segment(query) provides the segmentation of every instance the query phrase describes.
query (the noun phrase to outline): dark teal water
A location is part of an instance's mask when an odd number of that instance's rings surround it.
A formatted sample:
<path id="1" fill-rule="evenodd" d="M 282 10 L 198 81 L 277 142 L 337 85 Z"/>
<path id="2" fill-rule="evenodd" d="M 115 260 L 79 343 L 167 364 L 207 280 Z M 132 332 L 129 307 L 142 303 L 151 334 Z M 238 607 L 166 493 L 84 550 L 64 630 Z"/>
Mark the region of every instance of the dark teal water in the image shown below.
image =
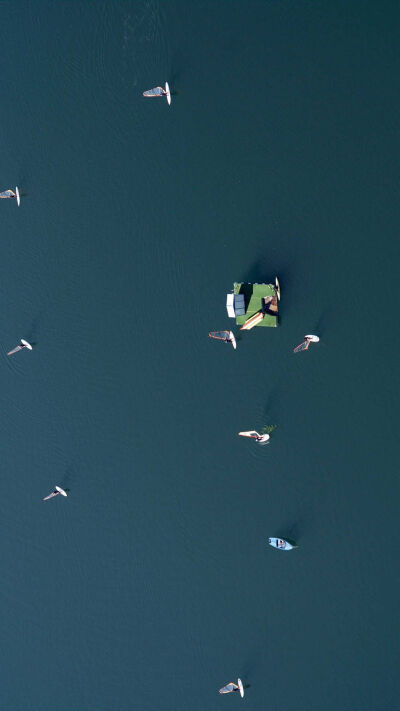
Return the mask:
<path id="1" fill-rule="evenodd" d="M 6 2 L 1 5 L 1 190 L 18 184 L 24 194 L 19 211 L 13 201 L 2 201 L 0 250 L 1 336 L 1 599 L 0 708 L 5 711 L 201 711 L 246 708 L 252 711 L 399 711 L 399 601 L 398 312 L 399 211 L 398 206 L 398 2 L 150 2 Z M 281 327 L 255 330 L 239 339 L 237 351 L 206 338 L 209 330 L 229 327 L 224 300 L 234 280 L 270 281 L 278 274 L 282 283 Z M 235 435 L 241 429 L 258 428 L 276 423 L 270 445 L 262 448 Z M 248 686 L 245 699 L 217 696 L 218 688 L 239 675 Z M 141 91 L 169 80 L 174 103 L 142 99 Z M 300 548 L 286 555 L 266 546 L 270 534 L 295 538 Z M 291 349 L 309 332 L 321 335 L 321 344 L 295 356 Z M 57 482 L 71 490 L 68 500 L 40 501 Z M 5 357 L 21 336 L 36 343 L 35 351 Z"/>

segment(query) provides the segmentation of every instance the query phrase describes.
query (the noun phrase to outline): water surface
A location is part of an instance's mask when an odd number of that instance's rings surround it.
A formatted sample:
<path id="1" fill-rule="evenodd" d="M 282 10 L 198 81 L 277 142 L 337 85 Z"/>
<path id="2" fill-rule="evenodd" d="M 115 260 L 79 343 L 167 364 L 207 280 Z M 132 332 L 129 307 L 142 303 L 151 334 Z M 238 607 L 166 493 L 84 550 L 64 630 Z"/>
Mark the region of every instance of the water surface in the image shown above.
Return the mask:
<path id="1" fill-rule="evenodd" d="M 1 190 L 18 184 L 24 194 L 19 211 L 11 200 L 0 205 L 2 475 L 0 479 L 2 586 L 0 708 L 9 711 L 212 711 L 244 705 L 253 711 L 395 711 L 399 710 L 398 531 L 398 292 L 399 223 L 396 167 L 398 96 L 398 4 L 393 2 L 151 2 L 6 2 L 2 4 Z M 240 337 L 237 351 L 207 338 L 207 331 L 230 327 L 224 300 L 234 281 L 270 281 L 278 274 L 282 285 L 280 328 L 255 330 Z M 263 448 L 235 436 L 238 431 L 277 424 L 269 445 Z M 217 696 L 217 688 L 240 675 L 248 686 L 245 699 Z M 142 99 L 141 92 L 168 79 L 174 102 Z M 266 546 L 270 534 L 296 539 L 300 549 L 285 555 Z M 319 333 L 321 344 L 295 356 L 292 351 L 306 333 Z M 57 482 L 71 491 L 68 500 L 40 501 Z M 5 357 L 21 336 L 37 344 L 34 351 Z"/>

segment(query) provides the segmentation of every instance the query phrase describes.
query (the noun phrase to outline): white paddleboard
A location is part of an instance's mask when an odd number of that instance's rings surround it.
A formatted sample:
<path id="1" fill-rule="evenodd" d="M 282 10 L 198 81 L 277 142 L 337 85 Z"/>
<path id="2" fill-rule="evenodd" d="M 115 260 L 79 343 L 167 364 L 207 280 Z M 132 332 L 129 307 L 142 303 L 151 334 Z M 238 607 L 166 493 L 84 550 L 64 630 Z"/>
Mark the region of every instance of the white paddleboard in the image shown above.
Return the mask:
<path id="1" fill-rule="evenodd" d="M 17 202 L 17 205 L 20 206 L 20 195 L 18 187 L 16 186 L 15 190 Z"/>
<path id="2" fill-rule="evenodd" d="M 166 82 L 165 85 L 166 96 L 169 106 L 171 103 L 171 97 L 170 90 L 168 82 Z"/>
<path id="3" fill-rule="evenodd" d="M 244 690 L 242 682 L 240 678 L 238 678 L 237 683 L 239 687 L 240 696 L 243 698 L 244 696 Z"/>
<path id="4" fill-rule="evenodd" d="M 230 335 L 230 341 L 232 344 L 234 349 L 236 349 L 237 346 L 236 341 L 234 334 L 230 331 L 229 333 Z"/>

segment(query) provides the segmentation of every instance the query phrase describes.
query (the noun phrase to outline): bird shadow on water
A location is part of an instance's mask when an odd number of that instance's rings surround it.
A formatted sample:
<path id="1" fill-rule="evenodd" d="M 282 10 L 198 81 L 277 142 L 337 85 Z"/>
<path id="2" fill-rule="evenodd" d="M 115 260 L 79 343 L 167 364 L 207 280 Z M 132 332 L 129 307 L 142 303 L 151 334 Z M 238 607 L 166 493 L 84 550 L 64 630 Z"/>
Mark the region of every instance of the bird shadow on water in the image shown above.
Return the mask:
<path id="1" fill-rule="evenodd" d="M 170 88 L 171 95 L 175 95 L 179 94 L 179 90 L 176 87 L 177 84 L 181 83 L 182 79 L 182 72 L 175 69 L 168 71 L 168 76 L 167 78 Z M 174 66 L 178 66 L 182 61 L 178 58 L 173 61 Z"/>
<path id="2" fill-rule="evenodd" d="M 331 323 L 332 323 L 333 307 L 329 306 L 323 309 L 313 326 L 314 331 L 315 335 L 318 335 L 322 340 L 328 328 Z"/>
<path id="3" fill-rule="evenodd" d="M 34 346 L 38 345 L 33 339 L 37 338 L 37 336 L 40 330 L 40 324 L 42 316 L 42 312 L 39 312 L 33 319 L 29 328 L 27 335 L 27 340 Z"/>
<path id="4" fill-rule="evenodd" d="M 244 662 L 241 672 L 241 677 L 245 680 L 255 674 L 263 665 L 263 661 L 267 654 L 269 637 L 267 628 L 267 624 L 265 624 L 265 639 L 262 637 L 249 653 Z M 250 685 L 247 681 L 243 684 L 244 688 L 250 688 Z"/>
<path id="5" fill-rule="evenodd" d="M 67 468 L 62 478 L 60 486 L 69 493 L 70 489 L 69 487 L 75 483 L 76 479 L 76 471 L 74 465 L 70 464 Z"/>
<path id="6" fill-rule="evenodd" d="M 304 506 L 301 515 L 297 517 L 294 517 L 285 524 L 279 527 L 283 537 L 287 540 L 298 545 L 301 540 L 308 532 L 312 527 L 315 516 L 314 515 L 310 504 Z"/>
<path id="7" fill-rule="evenodd" d="M 270 389 L 266 402 L 264 406 L 264 415 L 267 420 L 276 418 L 279 412 L 280 408 L 279 406 L 282 398 L 282 395 L 279 386 L 275 386 Z M 267 424 L 276 424 L 268 422 Z"/>

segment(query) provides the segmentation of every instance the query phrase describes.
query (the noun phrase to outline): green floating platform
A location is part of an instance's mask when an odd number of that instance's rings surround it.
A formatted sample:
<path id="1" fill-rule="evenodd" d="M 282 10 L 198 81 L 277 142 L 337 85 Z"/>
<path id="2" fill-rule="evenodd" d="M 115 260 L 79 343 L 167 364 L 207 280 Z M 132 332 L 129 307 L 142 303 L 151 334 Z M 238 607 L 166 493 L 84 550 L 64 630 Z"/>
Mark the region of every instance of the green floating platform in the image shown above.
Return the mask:
<path id="1" fill-rule="evenodd" d="M 244 315 L 236 315 L 236 324 L 241 326 L 253 315 L 260 311 L 261 307 L 261 299 L 265 297 L 275 297 L 276 292 L 274 284 L 244 283 L 235 283 L 233 293 L 236 295 L 243 294 L 245 299 L 245 305 L 246 311 Z M 275 315 L 266 313 L 261 322 L 254 327 L 276 327 L 278 324 L 278 313 Z"/>

